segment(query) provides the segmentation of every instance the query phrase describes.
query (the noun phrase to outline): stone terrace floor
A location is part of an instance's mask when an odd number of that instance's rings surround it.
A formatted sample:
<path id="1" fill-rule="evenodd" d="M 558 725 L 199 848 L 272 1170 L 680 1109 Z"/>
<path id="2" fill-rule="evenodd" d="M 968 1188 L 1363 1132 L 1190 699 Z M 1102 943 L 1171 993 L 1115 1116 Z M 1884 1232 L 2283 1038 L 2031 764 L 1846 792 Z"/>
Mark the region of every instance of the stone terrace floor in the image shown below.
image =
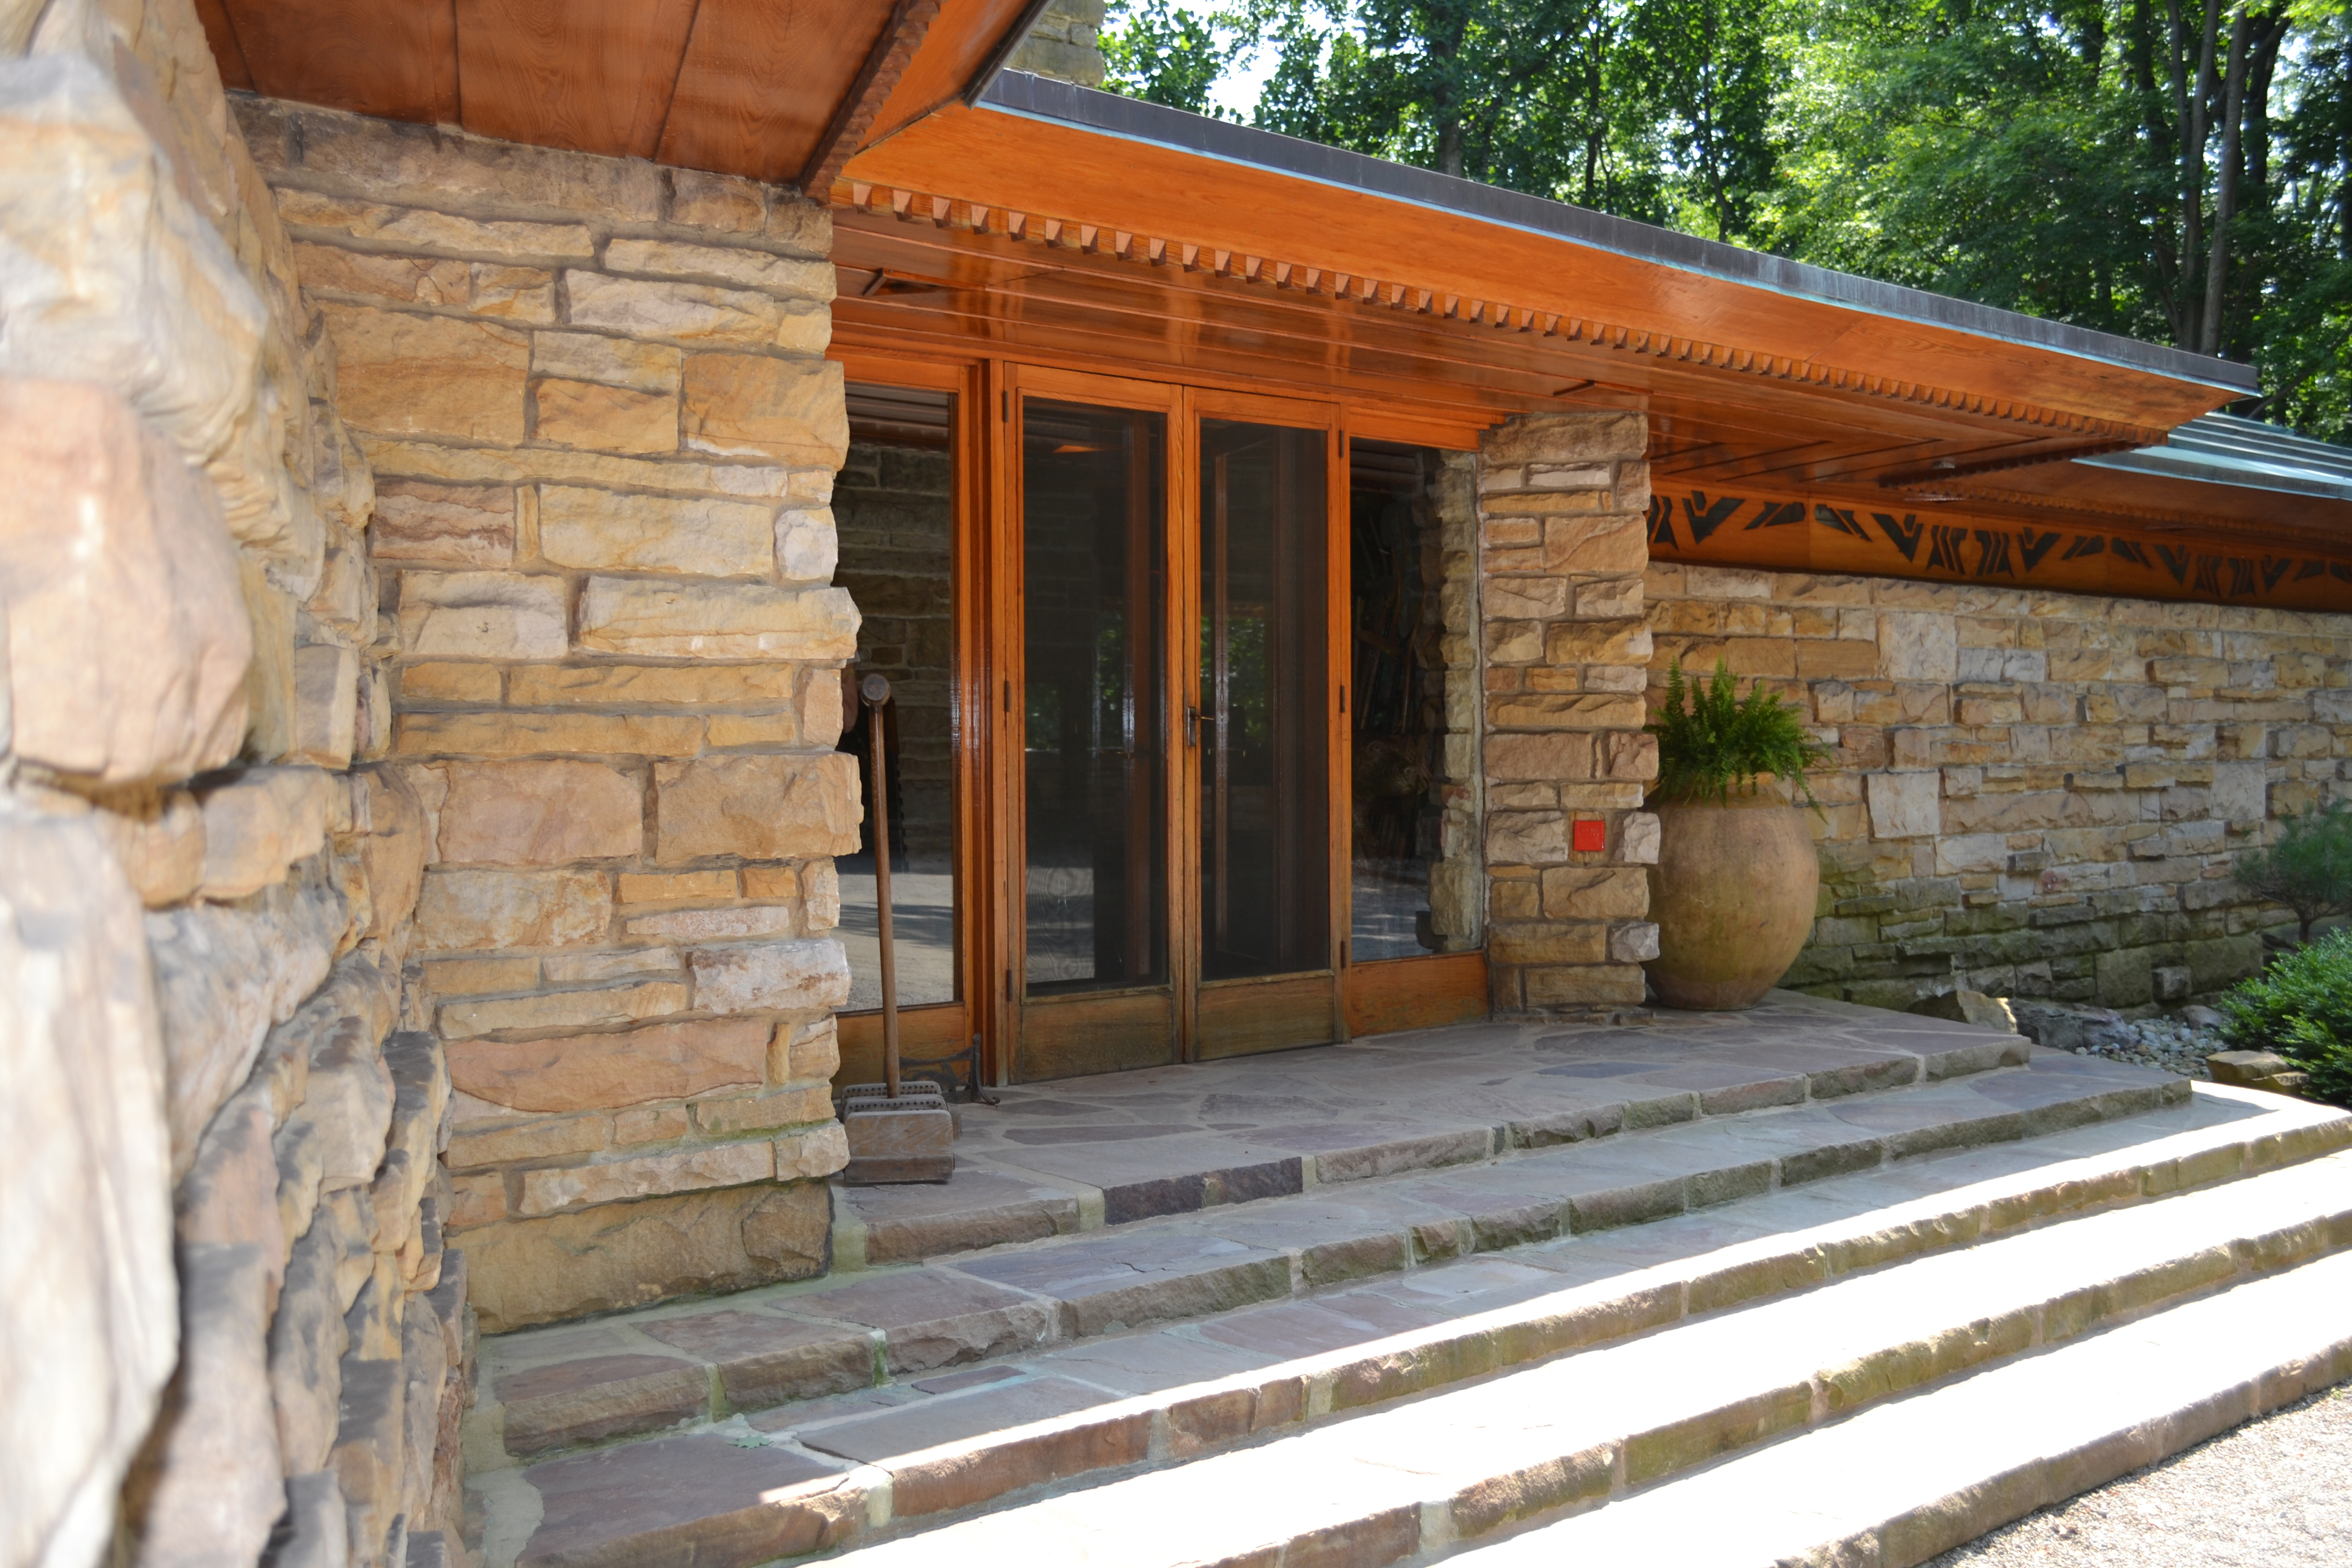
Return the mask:
<path id="1" fill-rule="evenodd" d="M 950 1184 L 835 1189 L 835 1268 L 876 1267 L 1409 1171 L 1472 1163 L 1519 1150 L 1896 1085 L 1996 1066 L 1999 1050 L 2021 1062 L 2023 1043 L 1970 1026 L 1775 991 L 1760 1007 L 1736 1014 L 1658 1013 L 1650 1025 L 1610 1027 L 1537 1023 L 1483 1023 L 1359 1039 L 1349 1044 L 996 1089 L 1001 1105 L 958 1105 L 957 1174 Z"/>

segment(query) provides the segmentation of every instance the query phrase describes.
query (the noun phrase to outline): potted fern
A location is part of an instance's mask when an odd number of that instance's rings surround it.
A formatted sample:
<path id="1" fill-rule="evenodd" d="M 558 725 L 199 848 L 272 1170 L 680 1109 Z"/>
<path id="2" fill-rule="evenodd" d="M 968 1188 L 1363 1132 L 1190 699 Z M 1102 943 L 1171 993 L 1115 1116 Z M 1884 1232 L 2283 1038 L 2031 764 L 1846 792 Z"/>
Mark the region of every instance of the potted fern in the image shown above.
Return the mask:
<path id="1" fill-rule="evenodd" d="M 1711 681 L 1687 681 L 1677 658 L 1669 669 L 1664 703 L 1647 730 L 1659 740 L 1659 773 L 1648 798 L 1661 824 L 1660 860 L 1649 869 L 1651 915 L 1659 930 L 1659 956 L 1646 963 L 1652 985 L 1666 1006 L 1694 1010 L 1735 1010 L 1754 1006 L 1780 980 L 1811 932 L 1819 886 L 1819 861 L 1811 836 L 1791 792 L 1819 809 L 1804 774 L 1827 761 L 1831 753 L 1804 730 L 1801 711 L 1759 684 L 1741 700 L 1727 665 L 1719 661 Z"/>

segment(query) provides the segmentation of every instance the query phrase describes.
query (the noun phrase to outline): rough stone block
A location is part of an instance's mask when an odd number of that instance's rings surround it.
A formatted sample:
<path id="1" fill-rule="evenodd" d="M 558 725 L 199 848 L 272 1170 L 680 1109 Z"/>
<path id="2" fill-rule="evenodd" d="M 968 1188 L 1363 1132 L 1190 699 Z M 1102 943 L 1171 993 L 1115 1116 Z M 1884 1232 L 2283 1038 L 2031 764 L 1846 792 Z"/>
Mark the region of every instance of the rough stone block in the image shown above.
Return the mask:
<path id="1" fill-rule="evenodd" d="M 181 1360 L 144 1457 L 144 1476 L 134 1490 L 144 1500 L 135 1521 L 140 1563 L 164 1565 L 250 1561 L 258 1557 L 286 1501 L 267 1355 L 270 1264 L 258 1247 L 197 1244 L 180 1247 Z"/>
<path id="2" fill-rule="evenodd" d="M 194 894 L 202 882 L 205 851 L 203 814 L 194 795 L 181 789 L 159 793 L 135 803 L 125 798 L 118 806 L 94 814 L 93 820 L 110 844 L 116 858 L 144 906 L 152 909 L 178 903 Z"/>
<path id="3" fill-rule="evenodd" d="M 764 576 L 774 568 L 777 523 L 774 508 L 761 503 L 715 499 L 663 499 L 574 487 L 541 486 L 540 491 L 540 548 L 542 557 L 559 564 L 586 569 L 670 572 L 709 576 Z"/>
<path id="4" fill-rule="evenodd" d="M 848 999 L 849 970 L 842 944 L 829 938 L 763 944 L 742 944 L 693 949 L 687 957 L 695 980 L 695 1001 L 699 1008 L 721 1014 L 753 1010 L 803 1013 L 843 1006 Z"/>
<path id="5" fill-rule="evenodd" d="M 771 1181 L 775 1174 L 773 1148 L 768 1142 L 756 1140 L 574 1166 L 529 1170 L 521 1173 L 522 1192 L 517 1213 L 525 1216 L 551 1214 L 560 1210 L 682 1192 Z"/>
<path id="6" fill-rule="evenodd" d="M 336 350 L 337 408 L 342 419 L 360 428 L 394 434 L 440 435 L 473 441 L 518 444 L 525 436 L 524 393 L 530 345 L 526 334 L 485 322 L 436 315 L 411 314 L 361 306 L 330 304 L 320 307 Z"/>
<path id="7" fill-rule="evenodd" d="M 277 1299 L 290 1247 L 278 1207 L 278 1166 L 272 1142 L 273 1116 L 268 1096 L 250 1087 L 228 1101 L 207 1125 L 193 1163 L 175 1192 L 176 1230 L 182 1246 L 242 1246 L 253 1247 L 263 1263 L 267 1298 Z"/>
<path id="8" fill-rule="evenodd" d="M 622 386 L 639 391 L 675 393 L 679 387 L 682 356 L 677 347 L 598 334 L 543 331 L 533 334 L 532 374 Z"/>
<path id="9" fill-rule="evenodd" d="M 234 548 L 212 489 L 190 471 L 183 455 L 146 430 L 123 398 L 94 384 L 0 378 L 0 465 L 11 477 L 0 492 L 0 595 L 15 751 L 18 757 L 110 783 L 187 777 L 236 755 L 247 723 L 246 673 L 254 650 Z"/>
<path id="10" fill-rule="evenodd" d="M 436 1022 L 441 1033 L 454 1041 L 500 1032 L 558 1028 L 581 1029 L 629 1024 L 687 1010 L 688 989 L 681 980 L 655 980 L 589 989 L 569 989 L 526 996 L 446 1004 L 437 1010 Z M 551 983 L 564 977 L 550 974 Z"/>
<path id="11" fill-rule="evenodd" d="M 601 383 L 543 379 L 532 384 L 534 437 L 542 443 L 622 453 L 662 453 L 675 450 L 677 444 L 677 403 L 673 395 L 608 386 Z"/>
<path id="12" fill-rule="evenodd" d="M 263 1568 L 350 1568 L 351 1559 L 346 1503 L 336 1475 L 329 1469 L 288 1477 L 286 1483 L 286 1510 L 278 1521 L 262 1560 Z"/>
<path id="13" fill-rule="evenodd" d="M 345 1497 L 356 1559 L 370 1561 L 372 1543 L 383 1542 L 391 1531 L 397 1515 L 404 1460 L 404 1381 L 400 1360 L 365 1360 L 348 1356 L 343 1363 L 339 1426 L 331 1464 Z"/>
<path id="14" fill-rule="evenodd" d="M 1949 682 L 1958 679 L 1958 646 L 1956 622 L 1949 615 L 1923 611 L 1884 611 L 1877 616 L 1877 642 L 1880 653 L 1880 669 L 1885 679 L 1895 680 Z"/>
<path id="15" fill-rule="evenodd" d="M 833 1119 L 833 1101 L 825 1085 L 820 1083 L 793 1086 L 753 1096 L 703 1100 L 694 1107 L 695 1123 L 703 1131 L 720 1135 L 771 1131 Z"/>
<path id="16" fill-rule="evenodd" d="M 777 514 L 773 527 L 774 563 L 778 575 L 787 582 L 823 584 L 831 580 L 838 563 L 838 538 L 835 521 L 829 510 L 786 509 Z"/>
<path id="17" fill-rule="evenodd" d="M 682 426 L 688 448 L 721 455 L 772 459 L 795 465 L 837 469 L 845 458 L 847 440 L 843 371 L 835 362 L 797 361 L 741 354 L 705 353 L 689 356 L 685 368 Z"/>
<path id="18" fill-rule="evenodd" d="M 622 1107 L 658 1100 L 677 1100 L 757 1085 L 761 1081 L 772 1028 L 765 1022 L 732 1020 L 668 1024 L 610 1034 L 583 1035 L 521 1042 L 465 1041 L 448 1047 L 449 1075 L 456 1088 L 482 1100 L 519 1111 L 556 1112 Z"/>
<path id="19" fill-rule="evenodd" d="M 338 1295 L 337 1276 L 344 1259 L 345 1239 L 332 1222 L 313 1227 L 294 1247 L 275 1315 L 268 1327 L 268 1374 L 278 1442 L 284 1464 L 294 1470 L 323 1466 L 333 1446 L 341 1384 L 340 1363 L 347 1348 L 341 1300 Z"/>
<path id="20" fill-rule="evenodd" d="M 858 614 L 850 595 L 842 589 L 786 589 L 750 583 L 659 584 L 623 578 L 592 577 L 583 590 L 579 606 L 579 637 L 582 647 L 599 652 L 661 658 L 764 658 L 832 662 L 855 658 Z"/>
<path id="21" fill-rule="evenodd" d="M 1873 836 L 1881 839 L 1932 837 L 1942 831 L 1941 773 L 1937 771 L 1871 773 L 1865 780 Z"/>
<path id="22" fill-rule="evenodd" d="M 438 813 L 437 859 L 446 865 L 550 866 L 587 859 L 635 858 L 643 847 L 643 787 L 630 776 L 604 764 L 582 761 L 549 760 L 488 763 L 452 763 L 444 771 L 449 787 Z"/>
<path id="23" fill-rule="evenodd" d="M 750 859 L 788 859 L 855 853 L 860 813 L 856 760 L 846 753 L 833 752 L 815 757 L 767 754 L 730 755 L 655 764 L 656 860 L 667 865 L 717 856 L 738 856 Z"/>
<path id="24" fill-rule="evenodd" d="M 587 942 L 603 937 L 609 923 L 612 899 L 608 880 L 604 873 L 574 870 L 527 871 L 436 869 L 426 873 L 416 910 L 417 945 L 421 952 L 440 952 L 557 946 Z"/>
<path id="25" fill-rule="evenodd" d="M 767 293 L 709 285 L 615 278 L 575 269 L 564 274 L 569 323 L 616 331 L 635 338 L 667 341 L 691 347 L 779 348 L 809 355 L 822 354 L 830 339 L 829 314 L 815 304 L 782 300 Z M 758 363 L 786 363 L 747 354 L 714 357 L 751 359 Z"/>
<path id="26" fill-rule="evenodd" d="M 405 754 L 498 758 L 557 753 L 590 754 L 604 758 L 691 755 L 701 750 L 705 726 L 698 718 L 645 714 L 530 713 L 509 711 L 476 713 L 404 713 L 397 719 L 397 748 Z"/>
<path id="27" fill-rule="evenodd" d="M 604 266 L 615 272 L 714 281 L 753 288 L 788 299 L 829 301 L 835 295 L 835 276 L 830 263 L 782 257 L 770 252 L 730 246 L 710 246 L 660 240 L 615 237 L 607 247 Z"/>
<path id="28" fill-rule="evenodd" d="M 289 866 L 318 854 L 323 846 L 335 794 L 345 786 L 328 773 L 318 769 L 297 767 L 247 769 L 203 791 L 198 797 L 205 819 L 205 867 L 200 889 L 206 896 L 220 900 L 242 899 L 284 879 Z"/>
<path id="29" fill-rule="evenodd" d="M 293 649 L 293 705 L 291 731 L 282 761 L 340 770 L 349 767 L 358 742 L 360 660 L 355 649 L 323 643 Z"/>
<path id="30" fill-rule="evenodd" d="M 403 651 L 412 657 L 516 659 L 550 659 L 562 657 L 568 648 L 567 605 L 562 580 L 491 572 L 408 572 L 401 574 L 398 621 Z"/>
<path id="31" fill-rule="evenodd" d="M 466 1255 L 468 1296 L 487 1333 L 593 1311 L 641 1305 L 677 1295 L 741 1289 L 773 1279 L 809 1277 L 823 1268 L 825 1191 L 814 1184 L 778 1187 L 757 1184 L 681 1194 L 535 1218 L 510 1219 L 463 1232 L 452 1239 Z"/>

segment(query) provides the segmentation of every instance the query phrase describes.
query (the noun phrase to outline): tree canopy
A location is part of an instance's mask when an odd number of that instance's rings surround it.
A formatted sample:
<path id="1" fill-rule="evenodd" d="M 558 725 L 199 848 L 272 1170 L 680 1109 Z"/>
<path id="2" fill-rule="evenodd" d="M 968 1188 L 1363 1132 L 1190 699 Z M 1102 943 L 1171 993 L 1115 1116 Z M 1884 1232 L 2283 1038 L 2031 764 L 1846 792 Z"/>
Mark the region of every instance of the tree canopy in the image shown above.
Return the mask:
<path id="1" fill-rule="evenodd" d="M 1236 62 L 1263 49 L 1273 65 L 1248 118 L 1262 127 L 1859 273 L 2258 364 L 2263 392 L 2233 410 L 2352 442 L 2352 0 L 1228 0 L 1223 6 L 1126 0 L 1114 5 L 1105 46 L 1112 89 L 1202 113 Z"/>

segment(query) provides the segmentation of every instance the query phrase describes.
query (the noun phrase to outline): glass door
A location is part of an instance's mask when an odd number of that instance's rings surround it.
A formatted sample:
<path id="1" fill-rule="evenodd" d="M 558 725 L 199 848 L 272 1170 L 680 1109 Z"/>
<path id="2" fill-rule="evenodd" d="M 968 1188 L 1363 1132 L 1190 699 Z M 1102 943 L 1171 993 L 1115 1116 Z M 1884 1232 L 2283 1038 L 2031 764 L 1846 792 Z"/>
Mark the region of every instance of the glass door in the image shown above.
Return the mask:
<path id="1" fill-rule="evenodd" d="M 1200 396 L 1197 429 L 1195 678 L 1188 715 L 1194 799 L 1199 980 L 1192 1034 L 1196 1059 L 1338 1039 L 1333 873 L 1334 723 L 1339 696 L 1332 655 L 1331 428 L 1312 409 Z"/>
<path id="2" fill-rule="evenodd" d="M 1012 961 L 1014 1077 L 1026 1080 L 1159 1065 L 1176 1059 L 1180 1047 L 1171 931 L 1169 486 L 1173 395 L 1169 390 L 1024 372 L 1013 455 L 1017 570 L 1005 574 L 1017 586 L 1004 640 L 1017 643 L 1017 677 L 1005 682 L 1019 742 L 1010 795 L 1018 857 L 1009 922 L 1019 937 Z"/>
<path id="3" fill-rule="evenodd" d="M 1000 775 L 1010 854 L 1004 879 L 1013 1077 L 1029 1080 L 1322 1043 L 1339 1038 L 1339 901 L 1338 664 L 1333 652 L 1335 420 L 1318 407 L 1019 367 L 1005 404 L 1008 459 L 998 650 L 1014 674 L 1004 685 L 1007 727 L 1020 737 Z"/>

